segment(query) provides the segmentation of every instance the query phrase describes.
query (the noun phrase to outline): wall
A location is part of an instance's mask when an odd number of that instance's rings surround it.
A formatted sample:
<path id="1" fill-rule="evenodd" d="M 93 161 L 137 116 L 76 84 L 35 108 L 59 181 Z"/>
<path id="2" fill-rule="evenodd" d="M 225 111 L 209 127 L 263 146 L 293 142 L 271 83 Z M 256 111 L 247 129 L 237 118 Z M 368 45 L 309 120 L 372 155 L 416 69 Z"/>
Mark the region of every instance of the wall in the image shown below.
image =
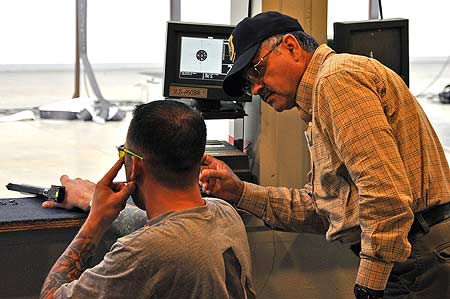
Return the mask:
<path id="1" fill-rule="evenodd" d="M 259 182 L 263 185 L 267 185 L 297 187 L 302 187 L 306 181 L 306 175 L 310 168 L 309 155 L 304 138 L 303 132 L 306 130 L 306 124 L 298 117 L 298 112 L 294 109 L 280 113 L 275 112 L 269 105 L 261 102 L 261 115 L 259 143 L 259 164 L 260 168 L 259 177 Z M 321 43 L 326 42 L 327 0 L 316 1 L 308 0 L 299 1 L 291 0 L 268 0 L 262 2 L 262 11 L 274 10 L 286 13 L 294 17 L 298 18 L 305 31 L 313 36 Z"/>

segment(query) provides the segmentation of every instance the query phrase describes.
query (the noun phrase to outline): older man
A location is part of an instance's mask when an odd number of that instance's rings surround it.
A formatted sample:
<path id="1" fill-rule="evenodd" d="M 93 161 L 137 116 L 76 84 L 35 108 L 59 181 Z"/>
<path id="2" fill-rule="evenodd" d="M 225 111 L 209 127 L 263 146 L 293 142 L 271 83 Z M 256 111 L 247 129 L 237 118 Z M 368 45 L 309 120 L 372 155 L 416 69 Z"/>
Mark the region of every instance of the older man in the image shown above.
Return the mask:
<path id="1" fill-rule="evenodd" d="M 348 245 L 361 258 L 354 291 L 356 298 L 450 298 L 450 171 L 441 145 L 423 110 L 398 75 L 374 59 L 348 54 L 337 54 L 326 45 L 320 45 L 305 32 L 297 20 L 277 12 L 265 12 L 250 18 L 246 18 L 237 25 L 230 38 L 235 63 L 222 84 L 224 89 L 230 96 L 238 96 L 245 92 L 256 95 L 278 112 L 296 108 L 300 116 L 308 125 L 306 136 L 311 155 L 312 165 L 310 180 L 303 190 L 278 187 L 264 187 L 242 181 L 223 163 L 209 156 L 203 160 L 210 166 L 200 174 L 204 190 L 229 201 L 261 218 L 274 229 L 325 234 L 328 241 L 339 241 Z"/>

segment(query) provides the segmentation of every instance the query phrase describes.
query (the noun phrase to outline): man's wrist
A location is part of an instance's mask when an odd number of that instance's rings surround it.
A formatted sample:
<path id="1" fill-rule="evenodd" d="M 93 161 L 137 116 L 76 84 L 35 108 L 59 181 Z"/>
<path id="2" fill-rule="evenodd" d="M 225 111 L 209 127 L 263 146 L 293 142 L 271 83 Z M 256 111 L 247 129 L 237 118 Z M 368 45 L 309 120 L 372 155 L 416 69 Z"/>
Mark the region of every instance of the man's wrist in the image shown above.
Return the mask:
<path id="1" fill-rule="evenodd" d="M 99 213 L 92 213 L 92 210 L 87 216 L 87 217 L 82 227 L 82 231 L 83 230 L 94 238 L 97 239 L 98 237 L 102 238 L 102 237 L 107 230 L 111 227 L 112 221 L 109 221 Z"/>
<path id="2" fill-rule="evenodd" d="M 236 195 L 236 197 L 233 201 L 233 205 L 234 204 L 236 205 L 241 199 L 244 192 L 244 182 L 242 181 L 241 180 L 238 184 L 238 191 Z"/>
<path id="3" fill-rule="evenodd" d="M 384 294 L 384 291 L 382 290 L 374 290 L 358 284 L 356 284 L 354 288 L 354 294 L 356 299 L 376 299 L 383 298 Z"/>

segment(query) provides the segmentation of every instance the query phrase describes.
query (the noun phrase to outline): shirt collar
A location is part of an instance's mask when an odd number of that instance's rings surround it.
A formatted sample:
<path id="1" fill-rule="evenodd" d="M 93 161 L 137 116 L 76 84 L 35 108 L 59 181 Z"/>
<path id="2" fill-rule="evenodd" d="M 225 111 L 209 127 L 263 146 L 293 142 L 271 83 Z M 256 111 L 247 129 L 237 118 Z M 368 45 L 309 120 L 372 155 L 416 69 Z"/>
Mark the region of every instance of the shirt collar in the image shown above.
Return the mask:
<path id="1" fill-rule="evenodd" d="M 297 89 L 296 98 L 297 108 L 299 112 L 301 118 L 306 122 L 310 122 L 312 119 L 312 110 L 313 92 L 313 88 L 317 78 L 317 75 L 323 63 L 326 59 L 328 55 L 334 53 L 334 51 L 326 45 L 324 44 L 318 47 L 314 53 L 311 59 Z"/>

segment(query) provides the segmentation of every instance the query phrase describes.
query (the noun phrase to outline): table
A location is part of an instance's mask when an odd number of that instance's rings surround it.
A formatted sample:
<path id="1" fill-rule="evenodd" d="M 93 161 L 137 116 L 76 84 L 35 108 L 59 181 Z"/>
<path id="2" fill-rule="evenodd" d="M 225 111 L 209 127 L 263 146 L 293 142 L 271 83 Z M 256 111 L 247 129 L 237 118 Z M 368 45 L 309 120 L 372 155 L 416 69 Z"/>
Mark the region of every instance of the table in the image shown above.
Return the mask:
<path id="1" fill-rule="evenodd" d="M 6 199 L 0 199 L 0 298 L 39 298 L 40 289 L 50 269 L 72 240 L 85 220 L 87 215 L 81 211 L 69 211 L 61 209 L 43 209 L 40 204 L 43 200 L 33 197 Z M 111 244 L 105 237 L 96 252 L 94 263 L 99 263 Z"/>

